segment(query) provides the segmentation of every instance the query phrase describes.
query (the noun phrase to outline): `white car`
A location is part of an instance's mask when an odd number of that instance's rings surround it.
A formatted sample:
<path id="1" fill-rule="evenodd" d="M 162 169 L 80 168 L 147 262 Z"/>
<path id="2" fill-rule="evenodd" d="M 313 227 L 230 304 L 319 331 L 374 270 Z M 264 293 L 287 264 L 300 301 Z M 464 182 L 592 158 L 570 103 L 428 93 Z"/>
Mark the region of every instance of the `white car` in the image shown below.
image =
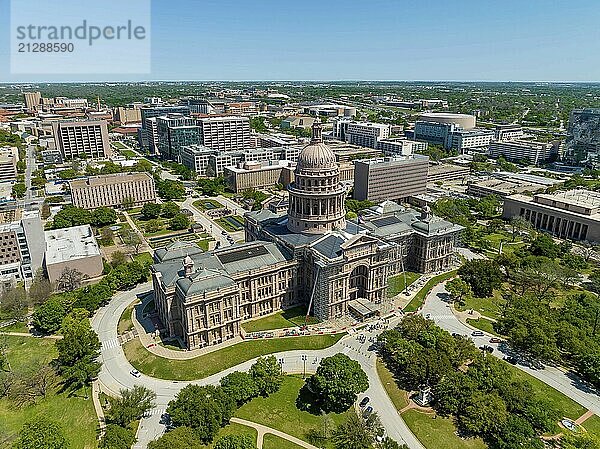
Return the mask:
<path id="1" fill-rule="evenodd" d="M 131 375 L 137 378 L 138 378 L 142 375 L 141 374 L 137 369 L 132 369 L 130 372 Z"/>

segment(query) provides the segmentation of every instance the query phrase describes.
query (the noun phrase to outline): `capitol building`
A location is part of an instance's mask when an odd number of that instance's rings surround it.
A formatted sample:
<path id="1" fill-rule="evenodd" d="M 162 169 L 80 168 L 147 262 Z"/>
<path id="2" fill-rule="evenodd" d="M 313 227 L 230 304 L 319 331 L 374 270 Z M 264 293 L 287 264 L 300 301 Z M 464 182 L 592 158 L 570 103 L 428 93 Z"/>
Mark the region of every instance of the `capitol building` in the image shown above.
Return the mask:
<path id="1" fill-rule="evenodd" d="M 308 307 L 310 314 L 321 320 L 330 320 L 350 316 L 363 319 L 377 314 L 387 306 L 386 294 L 388 278 L 406 271 L 431 272 L 447 269 L 451 266 L 456 242 L 462 227 L 432 215 L 428 208 L 418 211 L 388 201 L 369 209 L 357 220 L 347 220 L 344 206 L 347 190 L 340 181 L 339 167 L 334 154 L 322 140 L 320 123 L 314 123 L 312 141 L 300 153 L 295 171 L 295 180 L 288 186 L 289 204 L 287 213 L 278 213 L 268 209 L 245 213 L 245 243 L 205 252 L 190 242 L 176 242 L 155 252 L 155 263 L 152 267 L 155 304 L 164 328 L 165 337 L 178 338 L 190 349 L 216 344 L 241 335 L 241 322 L 300 305 Z"/>

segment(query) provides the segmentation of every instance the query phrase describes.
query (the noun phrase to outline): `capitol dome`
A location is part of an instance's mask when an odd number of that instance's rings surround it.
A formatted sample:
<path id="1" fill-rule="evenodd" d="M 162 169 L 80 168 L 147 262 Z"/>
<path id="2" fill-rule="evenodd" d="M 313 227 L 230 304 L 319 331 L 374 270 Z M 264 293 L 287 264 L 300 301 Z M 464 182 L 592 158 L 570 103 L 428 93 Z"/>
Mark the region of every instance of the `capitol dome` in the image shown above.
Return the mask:
<path id="1" fill-rule="evenodd" d="M 324 169 L 337 168 L 336 158 L 332 150 L 321 141 L 316 141 L 313 137 L 313 141 L 302 150 L 298 156 L 297 165 L 299 170 L 307 169 L 311 170 L 316 169 Z"/>

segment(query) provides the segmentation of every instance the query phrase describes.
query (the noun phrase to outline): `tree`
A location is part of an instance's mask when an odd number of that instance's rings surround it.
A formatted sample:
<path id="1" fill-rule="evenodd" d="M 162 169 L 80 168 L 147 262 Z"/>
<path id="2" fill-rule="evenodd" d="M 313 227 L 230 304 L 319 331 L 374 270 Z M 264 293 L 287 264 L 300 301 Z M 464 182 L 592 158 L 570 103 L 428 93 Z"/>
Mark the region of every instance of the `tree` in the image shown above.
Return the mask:
<path id="1" fill-rule="evenodd" d="M 148 220 L 157 218 L 160 216 L 162 208 L 161 204 L 155 203 L 145 203 L 141 210 L 141 214 L 144 220 Z"/>
<path id="2" fill-rule="evenodd" d="M 181 230 L 189 228 L 191 222 L 188 216 L 182 213 L 179 213 L 171 219 L 169 223 L 169 227 L 173 230 Z"/>
<path id="3" fill-rule="evenodd" d="M 586 262 L 589 261 L 592 256 L 597 253 L 597 252 L 599 248 L 598 244 L 594 242 L 584 241 L 582 242 L 581 243 L 581 251 Z"/>
<path id="4" fill-rule="evenodd" d="M 124 209 L 129 210 L 133 208 L 135 204 L 135 200 L 130 196 L 127 196 L 122 199 L 122 206 Z"/>
<path id="5" fill-rule="evenodd" d="M 188 427 L 182 426 L 183 427 L 178 427 L 166 433 L 156 440 L 149 443 L 148 445 L 148 449 L 204 449 L 205 447 L 198 439 L 192 429 Z"/>
<path id="6" fill-rule="evenodd" d="M 182 198 L 185 196 L 185 188 L 183 184 L 179 181 L 166 179 L 164 180 L 160 180 L 157 184 L 157 190 L 160 197 L 166 200 L 170 200 Z"/>
<path id="7" fill-rule="evenodd" d="M 142 238 L 138 233 L 131 229 L 126 229 L 121 234 L 121 238 L 123 243 L 131 247 L 134 253 L 134 254 L 138 254 L 140 249 L 144 242 Z M 153 221 L 155 220 L 150 220 Z"/>
<path id="8" fill-rule="evenodd" d="M 45 303 L 36 308 L 33 314 L 32 322 L 35 328 L 42 333 L 49 334 L 53 333 L 59 330 L 63 320 L 70 310 L 72 302 L 72 299 L 65 295 L 54 295 L 48 299 Z"/>
<path id="9" fill-rule="evenodd" d="M 551 237 L 545 234 L 540 234 L 532 241 L 529 247 L 529 250 L 533 255 L 547 257 L 553 259 L 557 257 L 561 254 L 561 250 L 559 246 L 554 241 Z"/>
<path id="10" fill-rule="evenodd" d="M 154 401 L 157 395 L 152 391 L 145 387 L 136 385 L 132 390 L 124 389 L 120 390 L 120 398 L 110 398 L 110 408 L 108 412 L 108 417 L 110 421 L 122 427 L 126 427 L 132 422 L 140 418 L 149 410 L 154 406 Z"/>
<path id="11" fill-rule="evenodd" d="M 501 430 L 507 420 L 509 415 L 504 402 L 500 396 L 496 393 L 489 394 L 489 393 L 476 392 L 469 399 L 463 414 L 460 415 L 458 419 L 461 427 L 471 434 L 480 435 L 486 435 L 496 433 Z"/>
<path id="12" fill-rule="evenodd" d="M 42 268 L 39 268 L 36 272 L 32 283 L 29 290 L 29 296 L 30 300 L 33 305 L 37 305 L 41 304 L 47 300 L 50 296 L 53 290 L 50 282 L 45 276 Z"/>
<path id="13" fill-rule="evenodd" d="M 498 264 L 494 260 L 478 259 L 467 261 L 458 270 L 459 277 L 469 284 L 474 294 L 478 297 L 490 297 L 493 293 L 493 289 L 500 287 L 502 280 L 502 272 Z"/>
<path id="14" fill-rule="evenodd" d="M 116 223 L 117 219 L 116 210 L 106 207 L 99 207 L 93 211 L 91 217 L 91 222 L 90 224 L 96 227 L 101 227 L 109 225 Z"/>
<path id="15" fill-rule="evenodd" d="M 445 287 L 449 294 L 458 302 L 462 302 L 464 298 L 470 296 L 472 293 L 471 287 L 463 280 L 459 278 L 455 278 L 447 282 Z"/>
<path id="16" fill-rule="evenodd" d="M 162 211 L 161 213 L 162 217 L 167 218 L 172 218 L 179 214 L 181 209 L 180 208 L 176 203 L 170 201 L 165 203 L 162 206 Z"/>
<path id="17" fill-rule="evenodd" d="M 393 440 L 389 437 L 385 437 L 382 442 L 377 445 L 377 449 L 409 449 L 408 445 L 402 444 L 402 445 Z"/>
<path id="18" fill-rule="evenodd" d="M 580 432 L 576 433 L 566 433 L 561 436 L 560 440 L 560 445 L 561 449 L 600 449 L 600 440 L 595 436 L 589 433 Z"/>
<path id="19" fill-rule="evenodd" d="M 364 420 L 360 419 L 355 413 L 350 413 L 345 422 L 340 425 L 333 434 L 332 440 L 336 449 L 371 449 L 373 444 L 373 438 L 368 429 Z"/>
<path id="20" fill-rule="evenodd" d="M 350 408 L 357 398 L 357 394 L 366 391 L 369 385 L 368 379 L 361 367 L 359 363 L 351 359 L 345 355 L 340 353 L 331 357 L 323 358 L 315 374 L 308 379 L 307 383 L 309 390 L 313 393 L 320 403 L 323 410 L 327 411 L 334 411 L 340 413 Z"/>
<path id="21" fill-rule="evenodd" d="M 130 449 L 135 441 L 135 437 L 132 430 L 113 424 L 108 424 L 106 427 L 105 433 L 98 446 L 102 449 Z"/>
<path id="22" fill-rule="evenodd" d="M 510 225 L 511 229 L 512 241 L 514 242 L 518 233 L 531 229 L 531 223 L 523 217 L 519 216 L 515 216 L 510 219 Z"/>
<path id="23" fill-rule="evenodd" d="M 250 368 L 249 373 L 255 383 L 260 395 L 267 396 L 279 390 L 280 387 L 283 380 L 281 369 L 274 356 L 269 356 L 265 358 L 260 357 Z"/>
<path id="24" fill-rule="evenodd" d="M 28 303 L 27 295 L 24 288 L 20 286 L 10 288 L 3 291 L 0 300 L 0 310 L 8 317 L 21 321 L 24 319 L 27 313 Z"/>
<path id="25" fill-rule="evenodd" d="M 42 414 L 26 422 L 20 430 L 18 439 L 13 443 L 13 448 L 18 449 L 68 449 L 68 444 L 63 429 L 56 423 L 46 418 Z"/>
<path id="26" fill-rule="evenodd" d="M 155 233 L 161 230 L 162 228 L 162 224 L 160 220 L 156 219 L 152 219 L 145 223 L 144 228 L 146 232 L 150 234 Z"/>
<path id="27" fill-rule="evenodd" d="M 121 251 L 116 251 L 111 254 L 111 265 L 114 267 L 123 264 L 127 262 L 127 256 Z"/>
<path id="28" fill-rule="evenodd" d="M 175 427 L 184 426 L 193 429 L 197 437 L 201 442 L 206 444 L 211 442 L 217 434 L 220 427 L 228 422 L 232 415 L 235 408 L 235 404 L 232 398 L 226 395 L 220 387 L 208 386 L 188 385 L 179 392 L 174 400 L 169 403 L 167 410 Z"/>
<path id="29" fill-rule="evenodd" d="M 63 320 L 61 328 L 63 338 L 56 341 L 55 345 L 58 351 L 57 364 L 60 372 L 63 376 L 67 385 L 77 388 L 87 384 L 97 375 L 100 369 L 100 364 L 96 360 L 99 355 L 100 343 L 97 335 L 93 330 L 87 317 L 87 311 L 80 309 L 76 309 Z"/>
<path id="30" fill-rule="evenodd" d="M 222 378 L 220 384 L 224 391 L 235 400 L 238 406 L 240 406 L 251 399 L 259 395 L 257 386 L 252 376 L 246 372 L 235 371 Z"/>
<path id="31" fill-rule="evenodd" d="M 256 449 L 256 443 L 253 437 L 249 435 L 225 435 L 217 440 L 214 446 L 214 449 Z"/>
<path id="32" fill-rule="evenodd" d="M 90 211 L 70 205 L 66 206 L 55 215 L 52 224 L 52 229 L 57 229 L 90 224 L 92 220 L 92 215 Z"/>
<path id="33" fill-rule="evenodd" d="M 84 276 L 81 272 L 73 268 L 67 266 L 63 270 L 60 276 L 57 281 L 57 288 L 62 291 L 71 292 L 80 287 L 83 280 Z"/>
<path id="34" fill-rule="evenodd" d="M 90 314 L 96 311 L 101 306 L 108 303 L 114 293 L 106 281 L 101 281 L 100 283 L 87 286 L 80 289 L 75 294 L 76 298 L 73 307 L 75 308 L 86 309 Z"/>
<path id="35" fill-rule="evenodd" d="M 23 183 L 15 183 L 12 187 L 12 194 L 13 198 L 18 199 L 20 199 L 24 197 L 27 189 L 26 185 Z"/>

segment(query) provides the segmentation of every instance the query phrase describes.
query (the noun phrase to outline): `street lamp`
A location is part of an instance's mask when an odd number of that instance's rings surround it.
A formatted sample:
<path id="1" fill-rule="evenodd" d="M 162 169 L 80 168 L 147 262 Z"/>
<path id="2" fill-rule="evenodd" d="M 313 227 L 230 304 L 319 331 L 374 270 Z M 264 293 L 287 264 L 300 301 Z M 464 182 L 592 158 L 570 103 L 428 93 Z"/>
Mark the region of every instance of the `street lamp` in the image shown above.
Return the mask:
<path id="1" fill-rule="evenodd" d="M 303 377 L 305 380 L 306 376 L 306 365 L 307 357 L 306 355 L 302 355 L 303 367 Z"/>
<path id="2" fill-rule="evenodd" d="M 281 374 L 283 374 L 283 369 L 284 359 L 282 358 L 281 357 L 278 361 L 280 366 Z"/>

